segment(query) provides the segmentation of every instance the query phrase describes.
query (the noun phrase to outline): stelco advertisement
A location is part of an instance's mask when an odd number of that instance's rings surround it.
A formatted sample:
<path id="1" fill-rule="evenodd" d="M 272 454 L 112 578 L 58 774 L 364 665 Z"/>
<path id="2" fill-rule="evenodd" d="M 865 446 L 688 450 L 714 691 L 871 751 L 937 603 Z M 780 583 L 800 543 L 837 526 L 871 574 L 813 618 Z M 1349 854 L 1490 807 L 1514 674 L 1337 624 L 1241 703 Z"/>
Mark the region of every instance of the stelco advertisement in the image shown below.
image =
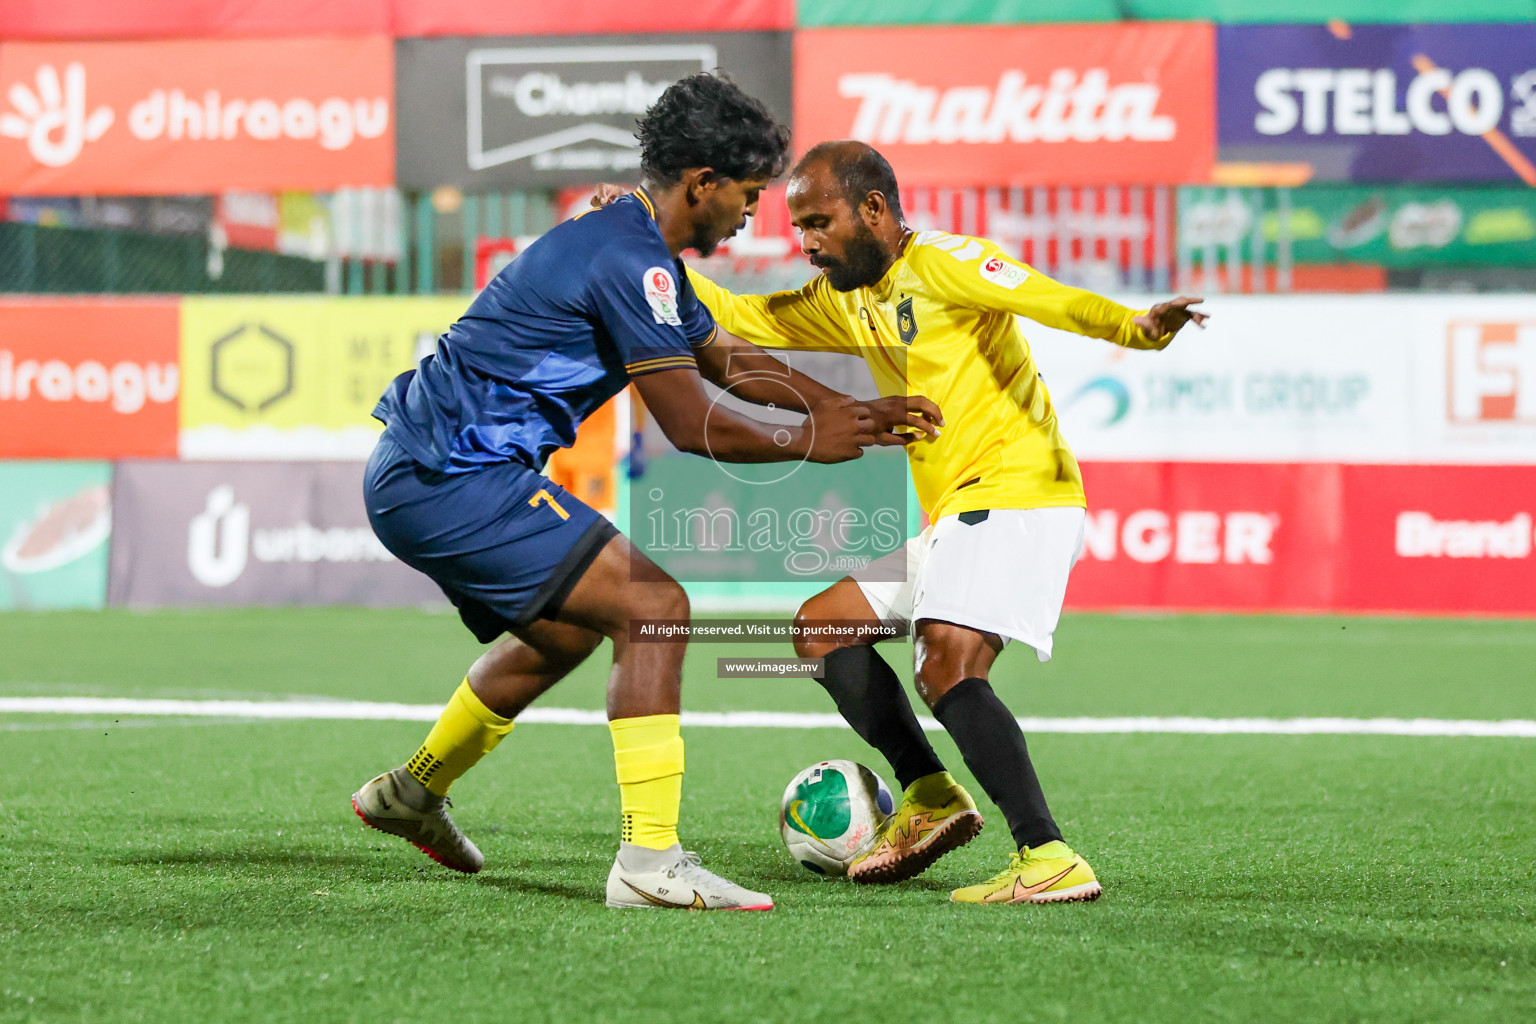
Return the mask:
<path id="1" fill-rule="evenodd" d="M 672 83 L 691 74 L 720 68 L 788 125 L 791 114 L 791 34 L 783 31 L 643 36 L 616 36 L 401 39 L 396 45 L 401 126 L 398 161 L 399 182 L 406 187 L 434 188 L 440 185 L 529 188 L 607 181 L 638 182 L 640 157 L 635 122 Z"/>
<path id="2" fill-rule="evenodd" d="M 1536 24 L 1333 25 L 1229 25 L 1218 28 L 1219 158 L 1224 162 L 1303 164 L 1315 181 L 1522 181 L 1536 186 Z"/>

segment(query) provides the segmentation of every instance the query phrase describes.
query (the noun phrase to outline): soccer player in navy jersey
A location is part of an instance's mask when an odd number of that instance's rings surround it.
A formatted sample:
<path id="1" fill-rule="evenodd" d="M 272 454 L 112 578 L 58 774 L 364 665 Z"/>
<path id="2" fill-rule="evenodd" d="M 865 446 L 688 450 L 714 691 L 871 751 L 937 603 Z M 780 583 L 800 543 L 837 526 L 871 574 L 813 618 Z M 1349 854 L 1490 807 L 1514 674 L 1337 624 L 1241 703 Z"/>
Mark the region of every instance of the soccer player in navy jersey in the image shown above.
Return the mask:
<path id="1" fill-rule="evenodd" d="M 638 124 L 644 185 L 626 198 L 552 229 L 496 277 L 418 365 L 392 382 L 374 413 L 386 426 L 367 466 L 364 498 L 376 534 L 397 557 L 438 582 L 478 640 L 496 645 L 475 663 L 415 755 L 354 793 L 353 809 L 369 826 L 403 837 L 448 868 L 475 873 L 484 857 L 447 814 L 447 789 L 512 729 L 514 717 L 609 638 L 615 651 L 607 705 L 621 796 L 622 838 L 607 884 L 608 906 L 771 909 L 773 900 L 706 871 L 676 838 L 684 760 L 679 718 L 683 643 L 631 643 L 631 620 L 688 618 L 684 589 L 629 544 L 606 519 L 539 473 L 552 450 L 572 444 L 581 421 L 632 381 L 663 433 L 680 449 L 726 462 L 841 461 L 856 458 L 870 444 L 899 444 L 916 435 L 892 432 L 900 424 L 931 433 L 939 414 L 930 402 L 901 396 L 863 404 L 819 384 L 717 327 L 690 284 L 679 254 L 691 247 L 706 256 L 754 215 L 760 191 L 784 169 L 789 135 L 760 104 L 723 77 L 698 73 L 671 86 Z M 749 401 L 806 412 L 803 426 L 771 426 L 711 404 L 701 383 L 706 379 Z"/>

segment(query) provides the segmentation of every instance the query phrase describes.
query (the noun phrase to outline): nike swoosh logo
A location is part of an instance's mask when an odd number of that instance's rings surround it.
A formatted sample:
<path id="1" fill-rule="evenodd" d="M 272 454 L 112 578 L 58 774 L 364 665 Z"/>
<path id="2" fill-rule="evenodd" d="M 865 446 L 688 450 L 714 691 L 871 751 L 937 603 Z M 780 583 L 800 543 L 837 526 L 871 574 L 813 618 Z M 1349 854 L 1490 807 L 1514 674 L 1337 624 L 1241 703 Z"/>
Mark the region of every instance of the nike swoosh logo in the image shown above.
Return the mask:
<path id="1" fill-rule="evenodd" d="M 1016 879 L 1014 890 L 1010 898 L 1010 902 L 1019 900 L 1046 890 L 1067 876 L 1076 866 L 1075 862 L 1058 874 L 1044 881 L 1033 886 L 1026 887 L 1022 885 L 1022 879 Z"/>
<path id="2" fill-rule="evenodd" d="M 624 879 L 624 884 L 634 892 L 652 904 L 659 907 L 679 909 L 708 909 L 702 897 L 695 889 L 693 901 L 688 903 L 673 902 L 643 891 Z"/>

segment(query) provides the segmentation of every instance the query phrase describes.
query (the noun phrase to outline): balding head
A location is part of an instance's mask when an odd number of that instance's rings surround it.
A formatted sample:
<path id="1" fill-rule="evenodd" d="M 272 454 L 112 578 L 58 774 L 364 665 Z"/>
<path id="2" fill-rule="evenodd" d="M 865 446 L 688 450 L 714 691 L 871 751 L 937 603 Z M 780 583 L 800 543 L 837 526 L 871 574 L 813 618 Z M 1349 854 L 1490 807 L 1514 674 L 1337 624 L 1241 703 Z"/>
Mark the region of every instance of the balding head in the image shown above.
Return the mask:
<path id="1" fill-rule="evenodd" d="M 794 226 L 801 232 L 801 249 L 825 275 L 832 288 L 845 292 L 877 283 L 900 255 L 907 231 L 902 219 L 895 178 L 888 163 L 872 148 L 856 140 L 823 143 L 810 150 L 796 167 L 788 183 L 787 200 Z"/>
<path id="2" fill-rule="evenodd" d="M 850 205 L 856 208 L 864 202 L 870 192 L 880 192 L 897 223 L 904 221 L 896 178 L 890 165 L 880 153 L 868 144 L 855 140 L 838 140 L 820 143 L 809 150 L 795 167 L 791 177 L 801 177 L 814 170 L 823 172 L 833 180 Z"/>

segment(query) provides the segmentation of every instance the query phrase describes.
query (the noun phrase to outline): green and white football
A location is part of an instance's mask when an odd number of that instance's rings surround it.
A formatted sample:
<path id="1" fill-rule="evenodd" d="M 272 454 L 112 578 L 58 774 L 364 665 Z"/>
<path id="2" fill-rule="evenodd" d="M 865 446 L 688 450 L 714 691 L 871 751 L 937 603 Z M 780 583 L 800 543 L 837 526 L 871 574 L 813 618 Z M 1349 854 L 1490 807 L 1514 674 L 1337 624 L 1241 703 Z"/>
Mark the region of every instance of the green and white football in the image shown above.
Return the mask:
<path id="1" fill-rule="evenodd" d="M 783 795 L 780 817 L 781 835 L 791 856 L 806 869 L 823 875 L 845 875 L 850 864 L 877 842 L 881 826 L 894 811 L 894 802 L 886 784 L 873 770 L 849 760 L 828 760 L 804 769 L 790 782 Z"/>

